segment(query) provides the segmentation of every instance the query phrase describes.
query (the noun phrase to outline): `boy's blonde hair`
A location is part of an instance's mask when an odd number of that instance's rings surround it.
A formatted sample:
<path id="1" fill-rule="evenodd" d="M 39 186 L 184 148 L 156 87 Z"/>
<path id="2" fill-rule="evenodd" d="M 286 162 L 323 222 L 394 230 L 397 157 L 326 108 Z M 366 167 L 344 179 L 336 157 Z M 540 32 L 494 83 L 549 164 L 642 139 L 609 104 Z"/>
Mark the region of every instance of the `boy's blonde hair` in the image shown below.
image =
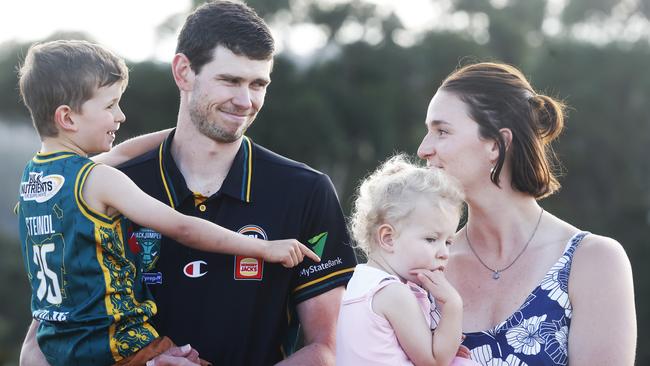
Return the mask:
<path id="1" fill-rule="evenodd" d="M 452 178 L 439 169 L 430 169 L 412 162 L 403 153 L 390 158 L 366 178 L 362 182 L 359 187 L 354 205 L 349 227 L 352 236 L 356 243 L 356 247 L 368 255 L 374 246 L 376 230 L 379 226 L 386 223 L 395 225 L 408 216 L 414 208 L 416 202 L 425 198 L 434 204 L 440 209 L 451 206 L 459 213 L 464 197 L 463 193 L 458 183 Z"/>
<path id="2" fill-rule="evenodd" d="M 54 122 L 54 115 L 57 108 L 62 105 L 68 105 L 74 112 L 80 112 L 82 104 L 93 97 L 95 91 L 99 88 L 112 85 L 117 82 L 122 82 L 124 89 L 128 82 L 128 68 L 123 60 L 102 46 L 85 41 L 67 40 L 57 40 L 33 45 L 29 48 L 23 64 L 19 71 L 19 86 L 22 99 L 30 112 L 34 126 L 41 138 L 48 137 L 55 137 L 59 134 Z"/>

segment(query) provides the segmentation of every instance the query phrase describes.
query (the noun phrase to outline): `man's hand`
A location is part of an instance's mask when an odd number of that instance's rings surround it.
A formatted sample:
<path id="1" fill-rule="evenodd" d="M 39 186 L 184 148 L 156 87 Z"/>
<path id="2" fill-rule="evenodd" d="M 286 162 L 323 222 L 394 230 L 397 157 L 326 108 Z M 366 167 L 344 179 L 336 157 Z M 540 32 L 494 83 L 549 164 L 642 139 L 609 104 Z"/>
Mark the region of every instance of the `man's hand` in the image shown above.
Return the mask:
<path id="1" fill-rule="evenodd" d="M 199 356 L 198 352 L 189 345 L 187 345 L 180 347 L 173 347 L 161 354 L 150 360 L 146 364 L 146 366 L 195 366 L 200 365 Z"/>
<path id="2" fill-rule="evenodd" d="M 289 268 L 296 266 L 307 256 L 316 262 L 320 262 L 320 258 L 310 249 L 298 241 L 293 239 L 287 239 L 285 240 L 277 240 L 268 242 L 265 251 L 264 260 L 275 263 L 281 263 L 284 267 Z"/>

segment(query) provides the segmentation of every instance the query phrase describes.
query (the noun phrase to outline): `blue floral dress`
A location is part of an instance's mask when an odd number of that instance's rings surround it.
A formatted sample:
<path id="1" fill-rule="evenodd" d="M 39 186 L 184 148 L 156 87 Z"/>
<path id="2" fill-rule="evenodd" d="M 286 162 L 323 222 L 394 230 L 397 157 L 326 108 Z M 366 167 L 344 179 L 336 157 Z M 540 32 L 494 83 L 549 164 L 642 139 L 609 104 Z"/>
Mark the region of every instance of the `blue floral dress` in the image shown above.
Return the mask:
<path id="1" fill-rule="evenodd" d="M 568 284 L 572 260 L 573 256 L 578 245 L 589 232 L 580 232 L 571 238 L 563 254 L 547 273 L 541 282 L 529 295 L 519 309 L 506 320 L 492 329 L 480 332 L 467 333 L 463 344 L 470 349 L 472 359 L 482 365 L 491 366 L 527 366 L 550 365 L 568 365 L 568 336 L 572 313 L 572 306 L 569 299 L 568 290 Z"/>

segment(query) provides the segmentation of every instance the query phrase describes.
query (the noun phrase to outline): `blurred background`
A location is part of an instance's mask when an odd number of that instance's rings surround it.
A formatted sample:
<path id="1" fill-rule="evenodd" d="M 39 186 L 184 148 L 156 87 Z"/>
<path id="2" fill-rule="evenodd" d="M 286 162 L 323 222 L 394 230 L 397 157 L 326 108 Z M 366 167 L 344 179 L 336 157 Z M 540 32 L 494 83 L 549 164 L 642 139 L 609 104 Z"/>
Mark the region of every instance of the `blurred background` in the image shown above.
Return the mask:
<path id="1" fill-rule="evenodd" d="M 639 330 L 650 327 L 650 267 L 643 264 L 650 259 L 650 120 L 650 0 L 248 0 L 249 4 L 270 23 L 279 47 L 266 104 L 249 134 L 256 142 L 329 174 L 336 186 L 343 207 L 348 213 L 356 183 L 382 160 L 396 151 L 414 154 L 425 131 L 424 121 L 427 104 L 442 79 L 458 66 L 474 61 L 503 61 L 519 66 L 539 91 L 564 99 L 571 106 L 566 130 L 554 147 L 563 163 L 562 190 L 541 203 L 548 210 L 585 230 L 616 238 L 625 247 L 633 266 Z M 129 122 L 122 126 L 118 139 L 175 125 L 179 94 L 168 71 L 178 29 L 191 9 L 204 1 L 174 0 L 53 1 L 6 1 L 0 3 L 0 153 L 2 157 L 0 180 L 0 314 L 0 365 L 17 365 L 20 345 L 30 320 L 28 283 L 24 272 L 13 210 L 22 168 L 40 146 L 17 91 L 16 69 L 31 43 L 48 39 L 85 39 L 102 43 L 127 59 L 131 70 L 130 83 L 121 103 Z M 650 365 L 650 334 L 639 332 L 637 365 Z"/>

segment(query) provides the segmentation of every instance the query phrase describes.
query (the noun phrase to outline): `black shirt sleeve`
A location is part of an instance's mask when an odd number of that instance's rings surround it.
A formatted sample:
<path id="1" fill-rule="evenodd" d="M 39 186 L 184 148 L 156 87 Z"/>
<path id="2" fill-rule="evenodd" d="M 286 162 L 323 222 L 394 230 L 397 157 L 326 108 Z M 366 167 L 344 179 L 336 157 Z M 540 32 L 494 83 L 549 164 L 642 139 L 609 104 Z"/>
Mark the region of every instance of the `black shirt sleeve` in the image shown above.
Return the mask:
<path id="1" fill-rule="evenodd" d="M 307 258 L 296 268 L 296 274 L 292 291 L 292 299 L 295 304 L 324 293 L 336 287 L 346 285 L 349 280 L 356 265 L 356 259 L 346 227 L 345 220 L 333 184 L 327 175 L 319 174 L 312 191 L 307 201 L 303 218 L 300 240 L 322 258 L 320 263 L 316 263 Z"/>

